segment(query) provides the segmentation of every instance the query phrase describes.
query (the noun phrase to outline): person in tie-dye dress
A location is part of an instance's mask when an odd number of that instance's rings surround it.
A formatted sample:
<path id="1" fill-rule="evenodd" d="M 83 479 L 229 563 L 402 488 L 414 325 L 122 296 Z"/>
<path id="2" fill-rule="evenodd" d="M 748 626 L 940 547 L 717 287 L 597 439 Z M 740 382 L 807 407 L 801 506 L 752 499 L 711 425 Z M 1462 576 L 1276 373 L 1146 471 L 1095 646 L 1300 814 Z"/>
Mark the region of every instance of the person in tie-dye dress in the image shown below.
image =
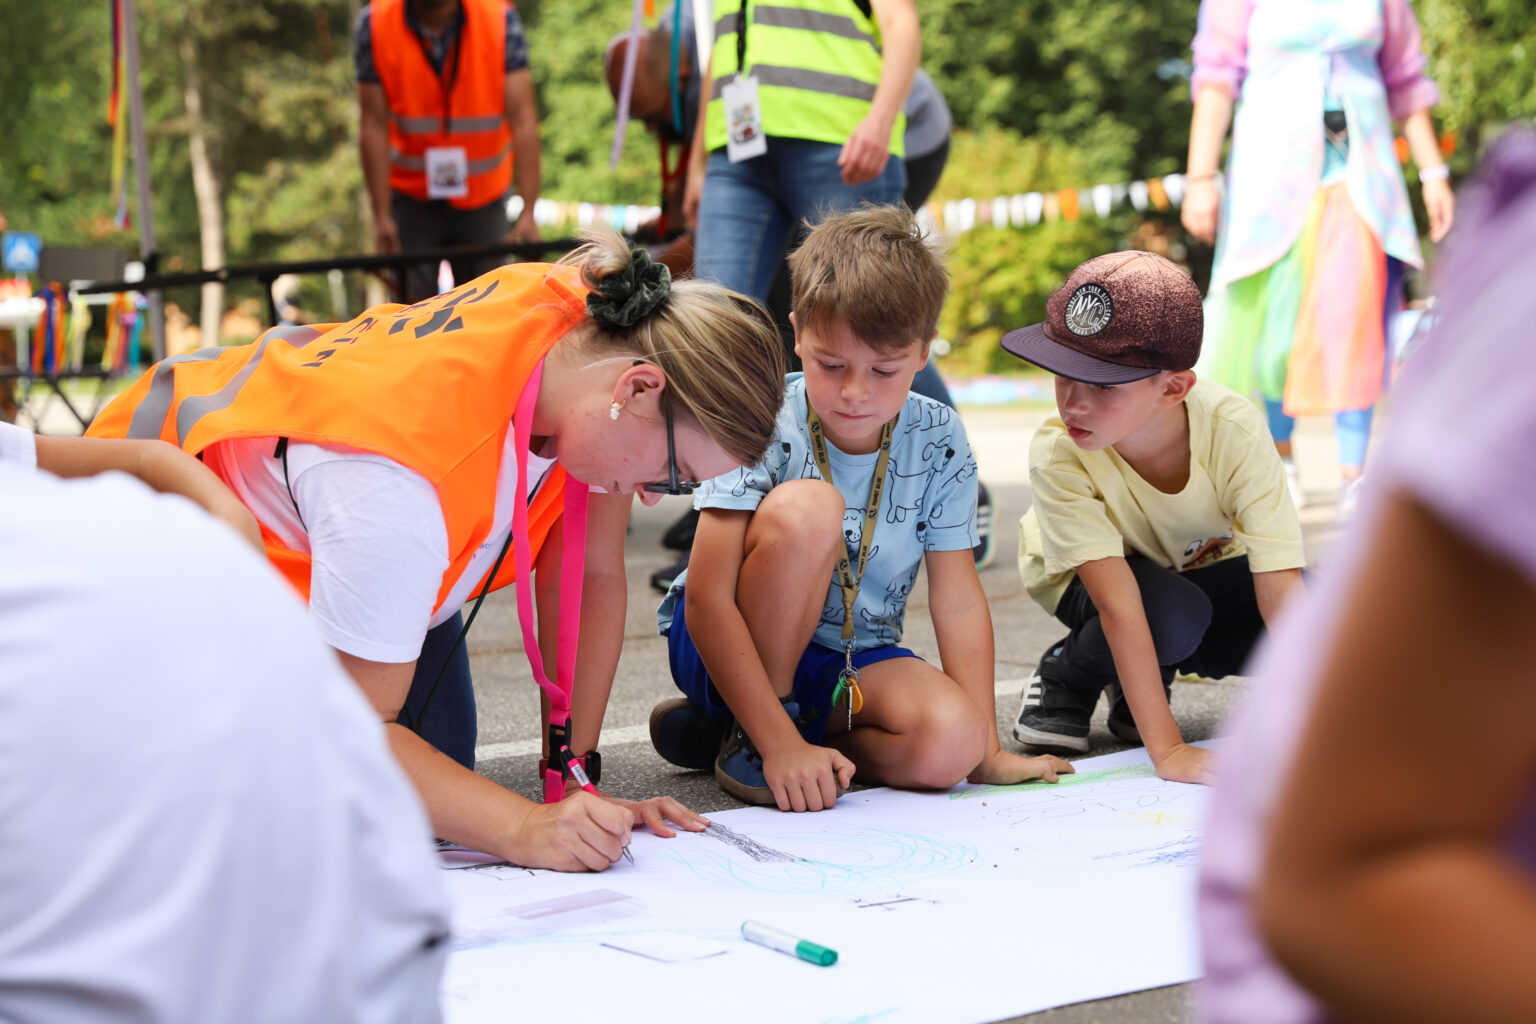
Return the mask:
<path id="1" fill-rule="evenodd" d="M 1194 45 L 1194 109 L 1182 219 L 1191 234 L 1217 247 L 1207 302 L 1206 345 L 1197 371 L 1246 394 L 1261 394 L 1299 506 L 1303 496 L 1289 452 L 1295 415 L 1333 413 L 1347 505 L 1362 470 L 1374 407 L 1392 362 L 1386 358 L 1386 317 L 1400 305 L 1404 267 L 1424 265 L 1402 169 L 1394 151 L 1393 121 L 1400 125 L 1419 173 L 1433 242 L 1450 229 L 1455 204 L 1428 110 L 1439 101 L 1439 89 L 1425 74 L 1420 32 L 1408 0 L 1202 0 Z M 1216 176 L 1220 149 L 1230 123 L 1234 137 L 1224 182 Z"/>

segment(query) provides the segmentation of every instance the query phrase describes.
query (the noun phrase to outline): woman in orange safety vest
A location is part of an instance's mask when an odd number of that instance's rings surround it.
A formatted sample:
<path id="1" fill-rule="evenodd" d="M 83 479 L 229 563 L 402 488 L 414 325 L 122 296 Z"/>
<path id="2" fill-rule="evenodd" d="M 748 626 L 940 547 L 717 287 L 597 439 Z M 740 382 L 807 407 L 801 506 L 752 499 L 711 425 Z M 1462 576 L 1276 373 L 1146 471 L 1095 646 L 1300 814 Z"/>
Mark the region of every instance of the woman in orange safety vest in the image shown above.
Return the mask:
<path id="1" fill-rule="evenodd" d="M 383 718 L 394 750 L 424 798 L 436 836 L 530 866 L 600 870 L 619 857 L 634 824 L 672 835 L 663 818 L 696 830 L 704 821 L 670 797 L 634 803 L 579 793 L 558 803 L 535 804 L 474 773 L 475 706 L 459 608 L 484 592 L 515 581 L 518 546 L 526 541 L 539 612 L 538 643 L 528 645 L 536 677 L 562 659 L 570 698 L 569 760 L 551 749 L 556 790 L 571 761 L 596 773 L 595 749 L 622 642 L 626 600 L 623 542 L 633 497 L 647 503 L 763 457 L 782 398 L 784 363 L 778 336 L 757 305 L 711 283 L 677 282 L 644 252 L 605 234 L 559 263 L 507 265 L 415 306 L 377 306 L 344 325 L 273 328 L 251 345 L 195 351 L 159 362 L 100 415 L 88 433 L 108 437 L 159 437 L 199 457 L 253 511 L 270 560 L 309 601 L 311 617 Z M 579 586 L 580 659 L 574 658 L 576 613 L 559 602 L 566 523 L 578 535 L 583 486 L 589 486 L 584 569 L 565 583 Z"/>

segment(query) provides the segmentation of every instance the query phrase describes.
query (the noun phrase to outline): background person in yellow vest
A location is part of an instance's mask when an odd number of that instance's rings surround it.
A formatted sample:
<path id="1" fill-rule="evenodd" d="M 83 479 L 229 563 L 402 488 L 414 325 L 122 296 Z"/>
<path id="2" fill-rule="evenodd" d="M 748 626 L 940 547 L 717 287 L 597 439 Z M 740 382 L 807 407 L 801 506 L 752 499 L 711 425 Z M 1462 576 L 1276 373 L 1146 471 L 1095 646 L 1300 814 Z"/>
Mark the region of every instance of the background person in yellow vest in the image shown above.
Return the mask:
<path id="1" fill-rule="evenodd" d="M 622 642 L 627 596 L 622 546 L 633 497 L 646 503 L 762 457 L 772 436 L 783 387 L 783 352 L 762 308 L 709 282 L 671 282 L 666 270 L 610 233 L 558 265 L 508 265 L 415 307 L 379 306 L 344 326 L 274 328 L 252 345 L 202 350 L 159 363 L 103 411 L 91 434 L 166 439 L 201 458 L 256 515 L 271 560 L 308 599 L 312 618 L 386 723 L 393 750 L 424 797 L 436 835 L 526 865 L 571 870 L 606 868 L 637 823 L 671 836 L 663 818 L 695 830 L 705 821 L 668 797 L 636 804 L 575 794 L 563 803 L 538 806 L 474 773 L 474 694 L 457 611 L 493 578 L 491 589 L 513 582 L 515 558 L 494 569 L 511 536 L 517 508 L 526 501 L 543 662 L 553 675 L 558 630 L 563 498 L 567 475 L 592 486 L 572 711 L 571 750 L 584 757 L 595 749 Z M 517 408 L 528 411 L 526 449 L 517 443 Z"/>
<path id="2" fill-rule="evenodd" d="M 901 201 L 907 178 L 903 162 L 904 104 L 921 56 L 920 30 L 914 0 L 716 0 L 715 44 L 701 94 L 707 98 L 690 154 L 684 213 L 696 228 L 696 273 L 761 301 L 766 298 L 788 239 L 807 220 L 852 208 L 865 201 L 890 205 Z"/>
<path id="3" fill-rule="evenodd" d="M 375 0 L 361 9 L 354 31 L 354 62 L 358 83 L 361 158 L 375 225 L 375 244 L 381 252 L 540 239 L 532 214 L 540 185 L 540 155 L 536 103 L 522 23 L 513 5 L 503 0 Z M 412 302 L 437 294 L 437 266 L 424 264 L 406 271 L 402 301 Z M 500 257 L 450 261 L 456 285 L 501 264 Z M 514 176 L 524 210 L 508 231 L 505 203 Z"/>

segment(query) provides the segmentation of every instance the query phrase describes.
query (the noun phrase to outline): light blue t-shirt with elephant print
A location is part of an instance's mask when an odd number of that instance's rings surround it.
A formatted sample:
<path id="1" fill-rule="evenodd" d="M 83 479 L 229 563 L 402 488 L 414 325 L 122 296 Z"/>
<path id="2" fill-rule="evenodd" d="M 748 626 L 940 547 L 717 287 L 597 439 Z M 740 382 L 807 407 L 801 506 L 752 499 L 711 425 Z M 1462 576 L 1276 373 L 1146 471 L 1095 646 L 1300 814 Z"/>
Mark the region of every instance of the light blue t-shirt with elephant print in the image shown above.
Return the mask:
<path id="1" fill-rule="evenodd" d="M 894 427 L 882 508 L 853 611 L 855 648 L 862 651 L 901 642 L 906 604 L 925 551 L 968 550 L 976 546 L 977 467 L 960 419 L 953 408 L 914 393 L 908 396 Z M 822 479 L 811 446 L 803 374 L 789 374 L 775 435 L 765 460 L 702 483 L 695 495 L 694 508 L 754 511 L 775 485 L 798 479 Z M 827 457 L 846 508 L 842 532 L 852 565 L 856 562 L 878 452 L 858 455 L 843 453 L 828 440 Z M 842 648 L 843 594 L 834 573 L 829 575 L 827 594 L 814 642 L 833 650 Z M 669 631 L 675 607 L 686 586 L 686 572 L 679 575 L 657 612 L 661 634 Z"/>

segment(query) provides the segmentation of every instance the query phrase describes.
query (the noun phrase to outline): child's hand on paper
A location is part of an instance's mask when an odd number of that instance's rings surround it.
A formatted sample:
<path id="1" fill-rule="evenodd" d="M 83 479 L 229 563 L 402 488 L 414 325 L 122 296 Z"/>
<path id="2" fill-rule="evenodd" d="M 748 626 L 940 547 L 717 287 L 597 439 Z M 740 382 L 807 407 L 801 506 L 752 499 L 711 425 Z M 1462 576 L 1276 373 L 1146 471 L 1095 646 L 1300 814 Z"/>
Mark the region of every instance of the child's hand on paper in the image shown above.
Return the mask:
<path id="1" fill-rule="evenodd" d="M 1153 758 L 1158 777 L 1167 781 L 1209 785 L 1214 782 L 1215 756 L 1210 750 L 1181 743 Z"/>
<path id="2" fill-rule="evenodd" d="M 846 789 L 852 779 L 855 768 L 852 762 L 837 750 L 800 741 L 787 750 L 764 754 L 764 776 L 780 810 L 816 811 L 832 807 L 835 803 L 839 787 Z"/>
<path id="3" fill-rule="evenodd" d="M 1051 783 L 1056 783 L 1060 774 L 1071 774 L 1076 771 L 1070 763 L 1054 755 L 1027 757 L 998 748 L 988 753 L 967 778 L 968 782 L 997 785 L 1008 785 L 1038 779 Z"/>
<path id="4" fill-rule="evenodd" d="M 520 866 L 546 868 L 561 871 L 602 871 L 622 857 L 623 847 L 629 844 L 634 816 L 630 809 L 583 792 L 575 792 L 558 803 L 533 805 L 513 836 L 506 859 Z"/>

